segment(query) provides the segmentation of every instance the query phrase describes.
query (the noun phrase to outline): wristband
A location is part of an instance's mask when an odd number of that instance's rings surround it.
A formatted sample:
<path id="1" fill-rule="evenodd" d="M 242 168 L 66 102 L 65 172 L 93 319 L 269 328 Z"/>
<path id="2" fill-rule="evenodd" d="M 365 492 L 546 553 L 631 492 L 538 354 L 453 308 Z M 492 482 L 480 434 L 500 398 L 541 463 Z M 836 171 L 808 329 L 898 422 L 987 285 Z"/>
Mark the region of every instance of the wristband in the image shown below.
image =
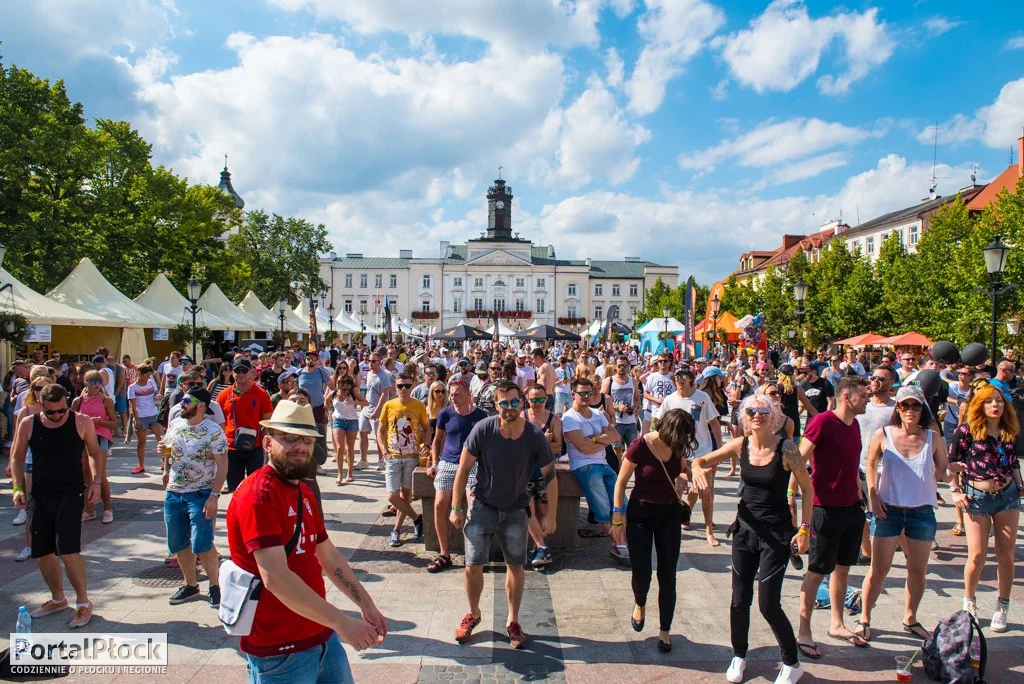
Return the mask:
<path id="1" fill-rule="evenodd" d="M 811 535 L 808 529 L 802 527 L 798 530 L 797 534 L 799 535 L 803 535 L 808 537 L 812 536 Z"/>
<path id="2" fill-rule="evenodd" d="M 24 493 L 24 489 L 21 487 L 14 487 L 12 493 Z"/>
<path id="3" fill-rule="evenodd" d="M 92 483 L 94 485 L 102 485 L 102 481 L 100 480 L 93 480 Z"/>
<path id="4" fill-rule="evenodd" d="M 613 526 L 620 526 L 624 525 L 624 521 L 612 521 L 610 524 Z"/>
<path id="5" fill-rule="evenodd" d="M 221 496 L 220 492 L 211 492 L 211 496 L 214 498 L 219 500 L 220 496 Z"/>
<path id="6" fill-rule="evenodd" d="M 625 514 L 625 509 L 622 507 L 613 507 L 612 512 L 615 513 Z"/>
<path id="7" fill-rule="evenodd" d="M 800 528 L 803 529 L 810 530 L 810 526 L 808 523 L 804 522 L 802 524 L 801 522 Z"/>
<path id="8" fill-rule="evenodd" d="M 464 510 L 463 508 L 459 507 L 452 506 L 449 511 L 458 512 L 463 512 Z"/>
<path id="9" fill-rule="evenodd" d="M 787 492 L 787 497 L 793 498 L 795 497 L 795 493 L 792 489 L 788 489 Z"/>

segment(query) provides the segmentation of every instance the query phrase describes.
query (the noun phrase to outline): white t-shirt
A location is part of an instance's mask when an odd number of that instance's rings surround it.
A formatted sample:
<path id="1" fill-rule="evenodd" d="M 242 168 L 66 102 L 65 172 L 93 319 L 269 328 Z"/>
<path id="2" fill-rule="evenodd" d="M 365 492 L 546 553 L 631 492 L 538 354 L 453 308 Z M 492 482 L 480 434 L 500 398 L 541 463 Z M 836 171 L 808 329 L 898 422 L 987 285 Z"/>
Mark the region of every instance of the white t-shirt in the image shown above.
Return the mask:
<path id="1" fill-rule="evenodd" d="M 663 398 L 675 392 L 676 386 L 671 376 L 667 374 L 655 373 L 651 373 L 648 378 L 644 386 L 644 391 L 649 394 L 656 397 Z M 657 418 L 660 414 L 660 405 L 653 402 L 645 398 L 644 403 L 646 408 L 652 412 L 652 418 Z"/>
<path id="2" fill-rule="evenodd" d="M 588 440 L 592 437 L 601 434 L 609 423 L 603 412 L 591 409 L 589 418 L 585 417 L 573 408 L 569 408 L 562 416 L 563 433 L 568 433 L 575 430 L 580 431 L 584 439 Z M 591 454 L 583 454 L 577 450 L 571 441 L 567 440 L 567 453 L 569 458 L 571 471 L 589 465 L 602 464 L 606 463 L 604 450 Z"/>
<path id="3" fill-rule="evenodd" d="M 528 364 L 521 367 L 517 367 L 517 378 L 518 384 L 522 387 L 527 387 L 535 381 L 536 374 L 535 373 L 535 368 L 531 365 Z"/>
<path id="4" fill-rule="evenodd" d="M 184 371 L 184 367 L 180 364 L 176 367 L 171 365 L 170 361 L 165 361 L 160 366 L 158 372 L 162 374 L 165 378 L 165 391 L 169 393 L 177 387 L 178 378 Z"/>
<path id="5" fill-rule="evenodd" d="M 555 393 L 569 394 L 571 391 L 571 373 L 567 366 L 567 368 L 555 367 L 555 376 L 556 380 L 555 389 Z"/>
<path id="6" fill-rule="evenodd" d="M 157 390 L 157 385 L 151 376 L 146 385 L 140 387 L 137 382 L 130 385 L 128 389 L 128 400 L 136 399 L 136 410 L 139 417 L 148 417 L 157 415 L 158 409 L 155 403 L 155 397 Z"/>
<path id="7" fill-rule="evenodd" d="M 711 421 L 719 418 L 719 413 L 708 395 L 701 390 L 695 390 L 692 396 L 684 398 L 675 391 L 663 401 L 662 412 L 674 409 L 681 409 L 689 413 L 695 422 L 695 435 L 698 445 L 688 458 L 692 459 L 703 456 L 713 451 L 713 443 L 709 426 Z"/>

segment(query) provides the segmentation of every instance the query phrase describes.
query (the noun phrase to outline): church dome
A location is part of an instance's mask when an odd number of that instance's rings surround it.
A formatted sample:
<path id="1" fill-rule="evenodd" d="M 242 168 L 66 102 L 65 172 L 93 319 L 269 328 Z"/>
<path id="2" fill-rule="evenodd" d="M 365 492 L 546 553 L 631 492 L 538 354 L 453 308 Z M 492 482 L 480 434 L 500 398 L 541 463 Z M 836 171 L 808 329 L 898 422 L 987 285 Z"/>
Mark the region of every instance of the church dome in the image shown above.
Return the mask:
<path id="1" fill-rule="evenodd" d="M 217 188 L 231 197 L 236 207 L 241 210 L 245 205 L 243 198 L 235 191 L 231 183 L 231 176 L 226 163 L 220 175 L 220 182 Z"/>

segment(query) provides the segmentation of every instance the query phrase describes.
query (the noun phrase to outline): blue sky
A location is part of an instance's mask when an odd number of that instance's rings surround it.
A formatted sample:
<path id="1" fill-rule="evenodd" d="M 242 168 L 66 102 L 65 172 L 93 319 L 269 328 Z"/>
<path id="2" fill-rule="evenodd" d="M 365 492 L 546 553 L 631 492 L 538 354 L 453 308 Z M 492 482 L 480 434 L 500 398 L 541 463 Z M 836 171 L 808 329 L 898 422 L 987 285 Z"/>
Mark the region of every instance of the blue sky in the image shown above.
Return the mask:
<path id="1" fill-rule="evenodd" d="M 930 0 L 846 4 L 685 0 L 220 0 L 37 0 L 7 5 L 0 31 L 3 58 L 49 78 L 63 78 L 91 116 L 129 119 L 154 145 L 154 159 L 197 182 L 216 183 L 225 152 L 246 206 L 325 222 L 338 251 L 393 256 L 404 247 L 432 257 L 440 240 L 461 242 L 486 228 L 484 195 L 500 164 L 516 195 L 513 224 L 523 237 L 554 246 L 562 258 L 638 256 L 675 265 L 706 283 L 727 275 L 743 250 L 775 248 L 783 233 L 808 233 L 839 214 L 852 225 L 922 199 L 930 187 L 937 122 L 937 191 L 948 195 L 969 184 L 974 165 L 982 183 L 1003 171 L 1024 123 L 1024 30 L 1010 0 L 968 5 Z"/>

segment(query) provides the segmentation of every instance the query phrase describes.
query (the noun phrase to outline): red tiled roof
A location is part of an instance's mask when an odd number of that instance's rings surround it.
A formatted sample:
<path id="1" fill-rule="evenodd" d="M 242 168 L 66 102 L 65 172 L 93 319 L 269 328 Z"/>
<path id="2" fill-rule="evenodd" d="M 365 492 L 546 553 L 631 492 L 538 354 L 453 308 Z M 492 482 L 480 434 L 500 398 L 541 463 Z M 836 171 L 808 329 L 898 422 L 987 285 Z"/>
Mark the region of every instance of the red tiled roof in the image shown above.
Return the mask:
<path id="1" fill-rule="evenodd" d="M 981 211 L 994 201 L 1004 188 L 1013 193 L 1021 176 L 1021 162 L 1007 167 L 999 176 L 990 183 L 967 204 L 967 210 L 972 211 Z"/>
<path id="2" fill-rule="evenodd" d="M 757 267 L 757 270 L 766 269 L 770 266 L 782 266 L 795 256 L 798 250 L 807 251 L 816 248 L 820 248 L 834 236 L 834 228 L 828 228 L 805 237 L 785 250 L 781 249 L 777 250 L 774 256 Z"/>

